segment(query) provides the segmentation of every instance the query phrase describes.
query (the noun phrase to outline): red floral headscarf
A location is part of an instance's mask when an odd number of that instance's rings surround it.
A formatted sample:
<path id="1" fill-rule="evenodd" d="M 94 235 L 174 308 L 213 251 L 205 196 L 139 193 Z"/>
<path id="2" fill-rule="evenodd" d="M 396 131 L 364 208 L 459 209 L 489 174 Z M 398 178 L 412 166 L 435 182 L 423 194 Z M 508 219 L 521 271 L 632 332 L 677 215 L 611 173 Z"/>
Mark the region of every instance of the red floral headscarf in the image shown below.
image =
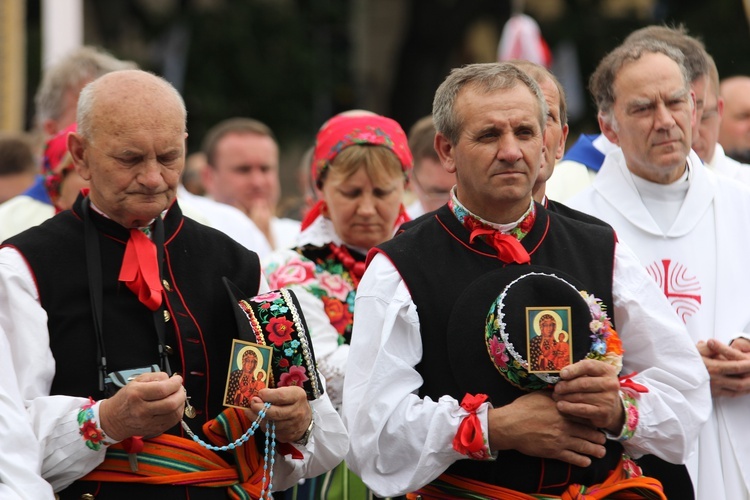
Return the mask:
<path id="1" fill-rule="evenodd" d="M 371 114 L 362 115 L 340 114 L 327 121 L 321 128 L 317 135 L 312 161 L 311 172 L 313 183 L 317 184 L 326 170 L 342 150 L 353 145 L 379 145 L 384 146 L 391 150 L 399 160 L 403 171 L 406 176 L 413 165 L 413 159 L 405 133 L 399 124 L 394 120 L 383 116 Z M 321 213 L 322 202 L 318 201 L 309 211 L 302 222 L 303 229 L 309 226 Z M 402 213 L 397 221 L 397 226 L 408 219 L 402 207 Z"/>

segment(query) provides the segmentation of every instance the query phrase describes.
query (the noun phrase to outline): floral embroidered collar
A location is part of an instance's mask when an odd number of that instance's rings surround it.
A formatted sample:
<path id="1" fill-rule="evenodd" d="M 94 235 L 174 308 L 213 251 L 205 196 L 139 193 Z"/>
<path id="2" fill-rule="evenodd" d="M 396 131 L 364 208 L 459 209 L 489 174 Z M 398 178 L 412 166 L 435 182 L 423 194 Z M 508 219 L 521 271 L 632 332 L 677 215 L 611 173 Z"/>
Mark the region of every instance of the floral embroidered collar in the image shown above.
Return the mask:
<path id="1" fill-rule="evenodd" d="M 469 242 L 473 243 L 476 239 L 480 239 L 497 251 L 497 258 L 504 263 L 530 264 L 530 255 L 520 242 L 529 232 L 533 226 L 536 219 L 536 209 L 532 198 L 529 208 L 518 221 L 507 224 L 497 224 L 486 221 L 473 214 L 460 203 L 456 195 L 456 191 L 454 186 L 448 206 L 457 219 L 470 233 Z"/>
<path id="2" fill-rule="evenodd" d="M 504 224 L 499 224 L 487 221 L 472 213 L 460 203 L 456 195 L 456 188 L 454 187 L 451 193 L 451 198 L 448 203 L 450 210 L 459 221 L 463 225 L 470 231 L 480 228 L 490 229 L 514 236 L 520 241 L 529 233 L 536 219 L 536 210 L 534 201 L 532 199 L 528 210 L 515 222 Z"/>

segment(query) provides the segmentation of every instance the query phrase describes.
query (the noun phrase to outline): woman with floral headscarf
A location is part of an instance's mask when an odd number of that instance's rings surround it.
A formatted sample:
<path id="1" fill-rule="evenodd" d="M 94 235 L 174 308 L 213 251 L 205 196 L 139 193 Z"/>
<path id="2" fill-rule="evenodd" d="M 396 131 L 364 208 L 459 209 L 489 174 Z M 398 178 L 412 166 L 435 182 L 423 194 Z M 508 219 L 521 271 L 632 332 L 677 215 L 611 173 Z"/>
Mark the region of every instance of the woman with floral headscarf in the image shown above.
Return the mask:
<path id="1" fill-rule="evenodd" d="M 272 288 L 289 287 L 295 291 L 305 314 L 320 371 L 325 377 L 328 394 L 335 406 L 340 407 L 352 328 L 355 292 L 365 268 L 365 256 L 371 248 L 391 238 L 400 224 L 408 220 L 402 202 L 408 172 L 413 162 L 404 131 L 395 120 L 367 112 L 358 111 L 339 114 L 324 124 L 317 135 L 311 168 L 313 180 L 320 192 L 320 199 L 304 219 L 297 248 L 275 252 L 267 260 L 263 270 Z M 347 492 L 337 492 L 336 498 L 346 498 Z M 334 492 L 330 489 L 327 494 L 333 499 Z"/>

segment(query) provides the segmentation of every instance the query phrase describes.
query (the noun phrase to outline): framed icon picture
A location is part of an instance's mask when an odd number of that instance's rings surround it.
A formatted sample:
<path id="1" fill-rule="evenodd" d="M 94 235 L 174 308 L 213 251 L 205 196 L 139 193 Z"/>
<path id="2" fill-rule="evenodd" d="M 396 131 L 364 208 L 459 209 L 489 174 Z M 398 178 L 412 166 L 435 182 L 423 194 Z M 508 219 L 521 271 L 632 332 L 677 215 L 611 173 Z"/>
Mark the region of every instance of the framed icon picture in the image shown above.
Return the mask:
<path id="1" fill-rule="evenodd" d="M 229 365 L 224 400 L 224 405 L 230 407 L 249 408 L 251 399 L 258 394 L 261 389 L 269 386 L 272 375 L 271 368 L 272 348 L 267 346 L 236 339 L 233 341 Z"/>
<path id="2" fill-rule="evenodd" d="M 527 341 L 529 372 L 546 373 L 556 373 L 572 363 L 571 314 L 571 307 L 526 307 Z"/>

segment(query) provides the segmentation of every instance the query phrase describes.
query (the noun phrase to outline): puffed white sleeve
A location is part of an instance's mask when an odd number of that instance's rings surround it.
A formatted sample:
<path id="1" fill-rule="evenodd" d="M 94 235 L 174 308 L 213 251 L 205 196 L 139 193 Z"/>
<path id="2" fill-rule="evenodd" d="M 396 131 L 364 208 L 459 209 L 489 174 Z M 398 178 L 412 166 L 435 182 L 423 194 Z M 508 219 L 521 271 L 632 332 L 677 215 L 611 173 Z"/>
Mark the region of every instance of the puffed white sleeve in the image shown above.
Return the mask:
<path id="1" fill-rule="evenodd" d="M 712 407 L 708 372 L 686 328 L 662 292 L 643 268 L 635 254 L 625 244 L 617 243 L 613 285 L 613 295 L 616 326 L 624 348 L 622 375 L 637 373 L 632 379 L 647 388 L 648 392 L 640 394 L 638 401 L 639 420 L 634 436 L 623 443 L 626 451 L 636 458 L 644 454 L 653 454 L 672 463 L 684 463 L 692 451 L 702 425 L 707 421 Z"/>
<path id="2" fill-rule="evenodd" d="M 46 313 L 39 303 L 38 293 L 30 270 L 21 254 L 12 247 L 0 248 L 0 329 L 5 330 L 16 378 L 17 387 L 27 413 L 27 417 L 41 448 L 41 474 L 58 492 L 96 467 L 104 459 L 105 445 L 98 450 L 88 448 L 79 431 L 78 414 L 87 400 L 83 398 L 63 396 L 50 396 L 50 388 L 55 372 L 55 362 L 50 349 Z M 98 421 L 98 404 L 93 408 L 95 421 Z"/>
<path id="3" fill-rule="evenodd" d="M 355 302 L 355 319 L 343 397 L 343 416 L 351 442 L 346 464 L 379 496 L 394 496 L 417 490 L 437 477 L 456 461 L 467 457 L 454 450 L 452 442 L 460 423 L 468 414 L 453 397 L 443 396 L 437 401 L 417 394 L 424 380 L 415 368 L 422 358 L 422 345 L 417 311 L 406 286 L 397 271 L 384 255 L 378 253 L 370 263 L 359 285 Z M 485 402 L 477 412 L 486 439 L 487 435 L 487 413 L 489 406 Z"/>
<path id="4" fill-rule="evenodd" d="M 11 355 L 10 346 L 4 330 L 0 326 L 0 428 L 4 429 L 3 437 L 0 441 L 0 499 L 20 499 L 27 498 L 50 499 L 54 498 L 52 487 L 42 477 L 41 471 L 42 463 L 42 450 L 31 425 L 20 393 Z M 5 302 L 0 307 L 5 307 Z M 4 295 L 0 290 L 0 295 Z"/>
<path id="5" fill-rule="evenodd" d="M 308 442 L 303 446 L 297 444 L 293 445 L 303 454 L 303 459 L 295 459 L 290 454 L 278 458 L 274 470 L 274 490 L 278 491 L 293 487 L 300 479 L 315 477 L 332 469 L 342 462 L 349 448 L 349 436 L 340 416 L 332 404 L 326 393 L 310 402 L 313 415 L 314 426 Z M 325 382 L 321 376 L 321 380 L 325 386 Z"/>

